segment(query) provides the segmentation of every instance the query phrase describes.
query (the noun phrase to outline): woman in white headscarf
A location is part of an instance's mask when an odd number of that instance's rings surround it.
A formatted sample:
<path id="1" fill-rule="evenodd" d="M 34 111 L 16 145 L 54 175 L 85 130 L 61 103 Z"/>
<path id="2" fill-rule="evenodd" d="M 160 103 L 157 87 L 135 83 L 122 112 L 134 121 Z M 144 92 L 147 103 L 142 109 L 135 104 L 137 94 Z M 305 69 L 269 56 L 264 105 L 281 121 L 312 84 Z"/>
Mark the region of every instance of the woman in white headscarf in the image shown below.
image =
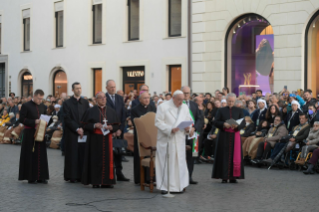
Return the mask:
<path id="1" fill-rule="evenodd" d="M 300 123 L 299 118 L 299 114 L 303 112 L 300 109 L 300 105 L 298 101 L 294 100 L 291 103 L 292 110 L 289 112 L 284 121 L 287 128 L 288 132 L 291 132 L 294 127 Z"/>
<path id="2" fill-rule="evenodd" d="M 256 126 L 257 127 L 261 121 L 265 120 L 266 119 L 267 105 L 266 101 L 263 99 L 258 99 L 257 103 L 258 109 L 254 111 L 251 115 L 251 117 Z"/>

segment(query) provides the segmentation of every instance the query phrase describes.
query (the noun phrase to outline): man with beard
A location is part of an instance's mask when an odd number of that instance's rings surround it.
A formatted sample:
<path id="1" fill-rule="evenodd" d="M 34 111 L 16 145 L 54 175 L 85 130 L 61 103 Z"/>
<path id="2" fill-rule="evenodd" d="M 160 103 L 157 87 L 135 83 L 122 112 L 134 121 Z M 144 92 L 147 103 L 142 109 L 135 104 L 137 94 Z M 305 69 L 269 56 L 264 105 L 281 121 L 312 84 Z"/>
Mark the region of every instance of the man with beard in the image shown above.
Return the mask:
<path id="1" fill-rule="evenodd" d="M 152 104 L 150 104 L 150 94 L 149 96 L 148 92 L 143 92 L 139 97 L 139 104 L 135 107 L 132 109 L 131 116 L 131 120 L 133 121 L 133 125 L 134 123 L 134 118 L 138 118 L 144 115 L 149 112 L 153 112 L 156 113 L 156 107 Z M 134 179 L 135 184 L 139 184 L 140 182 L 140 162 L 138 144 L 137 139 L 137 135 L 136 130 L 134 125 Z"/>
<path id="2" fill-rule="evenodd" d="M 80 83 L 76 82 L 72 84 L 72 90 L 74 94 L 71 98 L 63 103 L 63 109 L 65 128 L 64 127 L 65 139 L 64 148 L 65 156 L 64 179 L 73 183 L 77 182 L 81 182 L 83 166 L 85 151 L 85 143 L 78 143 L 79 137 L 82 137 L 84 132 L 82 127 L 81 120 L 85 111 L 89 108 L 89 104 L 87 100 L 81 98 L 81 93 L 82 91 Z"/>
<path id="3" fill-rule="evenodd" d="M 20 159 L 19 176 L 19 180 L 28 180 L 28 183 L 32 184 L 41 183 L 47 184 L 47 180 L 49 179 L 48 162 L 47 157 L 46 142 L 35 142 L 34 136 L 36 131 L 36 127 L 40 122 L 40 118 L 41 114 L 46 114 L 45 107 L 42 103 L 42 101 L 45 93 L 41 90 L 36 90 L 32 100 L 23 104 L 20 113 L 20 118 L 19 122 L 24 124 L 25 128 L 23 134 L 23 138 L 22 142 Z"/>
<path id="4" fill-rule="evenodd" d="M 82 121 L 84 129 L 88 134 L 86 146 L 86 152 L 83 172 L 82 179 L 82 183 L 86 185 L 91 184 L 93 185 L 93 188 L 99 188 L 100 186 L 103 188 L 113 188 L 113 185 L 116 183 L 114 174 L 113 155 L 113 143 L 112 136 L 113 132 L 116 132 L 120 124 L 115 111 L 111 108 L 106 106 L 106 95 L 102 92 L 100 92 L 96 95 L 97 105 L 87 110 L 83 117 Z M 104 134 L 104 131 L 109 131 L 109 134 Z"/>

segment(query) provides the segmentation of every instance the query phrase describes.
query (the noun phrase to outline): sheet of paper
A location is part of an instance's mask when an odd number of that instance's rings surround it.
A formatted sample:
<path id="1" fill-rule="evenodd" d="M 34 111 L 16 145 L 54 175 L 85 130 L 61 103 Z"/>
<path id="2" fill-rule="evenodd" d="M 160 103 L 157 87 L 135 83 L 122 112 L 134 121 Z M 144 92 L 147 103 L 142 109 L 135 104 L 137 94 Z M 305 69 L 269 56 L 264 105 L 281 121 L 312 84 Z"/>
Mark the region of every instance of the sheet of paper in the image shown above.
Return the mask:
<path id="1" fill-rule="evenodd" d="M 48 124 L 51 118 L 51 116 L 47 115 L 45 115 L 41 114 L 40 119 L 46 121 Z"/>
<path id="2" fill-rule="evenodd" d="M 102 131 L 104 136 L 110 133 L 111 132 L 107 129 L 103 128 L 100 130 Z"/>
<path id="3" fill-rule="evenodd" d="M 178 128 L 181 130 L 183 130 L 188 127 L 190 127 L 193 123 L 193 121 L 184 121 L 180 123 L 177 127 Z"/>
<path id="4" fill-rule="evenodd" d="M 79 135 L 78 137 L 78 143 L 86 143 L 87 139 L 87 135 L 83 135 L 82 140 Z"/>
<path id="5" fill-rule="evenodd" d="M 242 124 L 240 123 L 245 119 L 244 118 L 240 119 L 236 120 L 236 121 L 238 124 L 238 125 Z"/>

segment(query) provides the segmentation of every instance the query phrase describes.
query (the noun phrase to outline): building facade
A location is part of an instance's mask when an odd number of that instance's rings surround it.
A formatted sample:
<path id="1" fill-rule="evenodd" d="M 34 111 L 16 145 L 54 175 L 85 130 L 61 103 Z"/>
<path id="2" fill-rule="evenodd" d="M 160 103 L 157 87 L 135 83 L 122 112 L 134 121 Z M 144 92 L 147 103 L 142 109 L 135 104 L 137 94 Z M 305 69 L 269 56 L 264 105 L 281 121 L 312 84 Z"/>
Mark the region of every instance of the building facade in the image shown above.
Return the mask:
<path id="1" fill-rule="evenodd" d="M 295 91 L 308 88 L 312 89 L 314 95 L 319 94 L 319 66 L 318 62 L 319 50 L 319 12 L 319 0 L 314 0 L 192 0 L 192 84 L 195 92 L 212 91 L 228 86 L 232 92 L 250 94 L 259 88 L 265 92 L 280 92 L 286 85 L 289 91 Z"/>
<path id="2" fill-rule="evenodd" d="M 0 95 L 6 95 L 10 92 L 14 92 L 19 96 L 30 96 L 34 90 L 40 88 L 47 94 L 60 95 L 63 91 L 72 94 L 71 84 L 77 81 L 81 83 L 83 95 L 91 97 L 98 91 L 105 91 L 105 82 L 109 79 L 114 79 L 117 84 L 117 89 L 122 89 L 127 93 L 145 83 L 150 86 L 150 92 L 174 91 L 183 84 L 188 84 L 188 32 L 188 0 L 70 0 L 0 0 L 0 45 Z"/>

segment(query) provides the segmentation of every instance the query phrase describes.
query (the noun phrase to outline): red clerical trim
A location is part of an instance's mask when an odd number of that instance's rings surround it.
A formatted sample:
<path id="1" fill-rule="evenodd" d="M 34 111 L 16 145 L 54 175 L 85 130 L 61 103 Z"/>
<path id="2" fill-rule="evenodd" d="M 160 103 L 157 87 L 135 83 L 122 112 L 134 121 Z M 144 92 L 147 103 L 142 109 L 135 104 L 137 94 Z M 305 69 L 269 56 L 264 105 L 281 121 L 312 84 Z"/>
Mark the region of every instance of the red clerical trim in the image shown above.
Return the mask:
<path id="1" fill-rule="evenodd" d="M 24 126 L 25 129 L 36 129 L 34 127 Z"/>
<path id="2" fill-rule="evenodd" d="M 114 179 L 114 172 L 113 157 L 113 142 L 112 135 L 111 133 L 107 135 L 110 137 L 108 137 L 109 139 L 108 138 L 109 146 L 109 155 L 110 165 L 109 163 L 110 169 L 110 177 L 108 178 L 113 179 Z"/>
<path id="3" fill-rule="evenodd" d="M 102 155 L 102 174 L 101 181 L 101 185 L 104 185 L 105 173 L 105 158 L 106 160 L 105 150 L 106 146 L 105 141 L 105 136 L 103 136 L 103 140 Z"/>
<path id="4" fill-rule="evenodd" d="M 101 129 L 97 128 L 94 129 L 94 134 L 96 134 L 103 135 L 103 131 L 102 133 Z"/>

